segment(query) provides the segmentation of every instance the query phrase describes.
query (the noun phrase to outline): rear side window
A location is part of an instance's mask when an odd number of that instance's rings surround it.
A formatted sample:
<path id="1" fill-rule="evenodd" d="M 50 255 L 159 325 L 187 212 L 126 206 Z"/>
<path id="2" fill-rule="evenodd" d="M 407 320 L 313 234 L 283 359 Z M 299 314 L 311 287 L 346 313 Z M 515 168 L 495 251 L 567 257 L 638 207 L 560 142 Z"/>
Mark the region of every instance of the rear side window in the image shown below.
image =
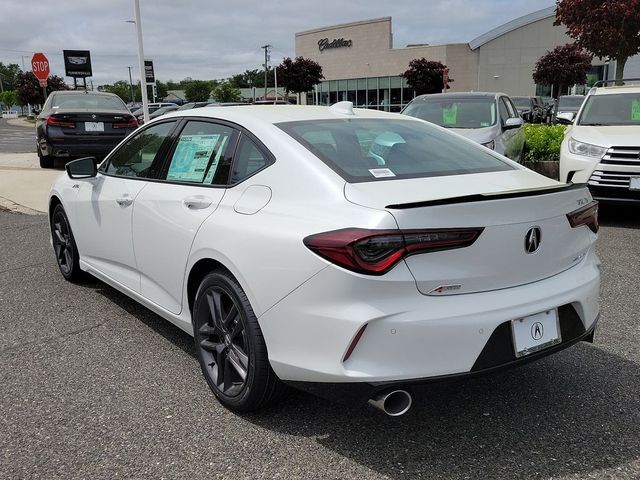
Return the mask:
<path id="1" fill-rule="evenodd" d="M 297 140 L 349 182 L 358 182 L 441 176 L 512 170 L 510 165 L 476 145 L 465 141 L 454 135 L 423 122 L 390 119 L 346 119 L 342 120 L 319 120 L 281 123 L 276 125 Z"/>
<path id="2" fill-rule="evenodd" d="M 209 184 L 225 184 L 228 176 L 228 160 L 225 156 L 234 130 L 227 126 L 210 122 L 194 121 L 189 121 L 180 134 L 166 174 L 166 180 L 179 182 Z"/>
<path id="3" fill-rule="evenodd" d="M 127 177 L 138 177 L 147 178 L 151 176 L 151 167 L 163 143 L 168 135 L 174 127 L 176 122 L 172 121 L 154 125 L 139 132 L 131 138 L 111 156 L 109 163 L 106 169 L 105 173 L 111 175 Z"/>
<path id="4" fill-rule="evenodd" d="M 254 173 L 271 163 L 266 154 L 245 134 L 243 134 L 240 141 L 234 158 L 230 183 L 234 184 L 239 182 L 250 176 Z"/>

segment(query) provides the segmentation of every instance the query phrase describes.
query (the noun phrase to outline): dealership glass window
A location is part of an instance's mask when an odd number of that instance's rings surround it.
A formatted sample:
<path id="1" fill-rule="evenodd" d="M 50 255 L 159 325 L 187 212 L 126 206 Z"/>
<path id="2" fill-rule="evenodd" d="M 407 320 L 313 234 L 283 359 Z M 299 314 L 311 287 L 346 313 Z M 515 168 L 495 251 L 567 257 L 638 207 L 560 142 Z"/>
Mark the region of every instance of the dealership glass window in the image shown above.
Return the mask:
<path id="1" fill-rule="evenodd" d="M 358 104 L 357 93 L 357 80 L 355 79 L 349 79 L 351 80 L 347 80 L 347 100 L 352 102 L 355 106 Z"/>
<path id="2" fill-rule="evenodd" d="M 390 99 L 391 101 L 389 87 L 390 83 L 389 81 L 389 77 L 379 77 L 378 98 L 378 105 L 380 110 L 389 111 Z"/>
<path id="3" fill-rule="evenodd" d="M 357 94 L 358 106 L 365 106 L 366 108 L 367 102 L 367 79 L 357 79 Z"/>
<path id="4" fill-rule="evenodd" d="M 338 101 L 346 101 L 347 99 L 347 80 L 338 80 L 338 84 L 337 88 L 338 92 Z"/>
<path id="5" fill-rule="evenodd" d="M 329 83 L 329 104 L 337 103 L 338 101 L 338 81 L 332 79 Z"/>

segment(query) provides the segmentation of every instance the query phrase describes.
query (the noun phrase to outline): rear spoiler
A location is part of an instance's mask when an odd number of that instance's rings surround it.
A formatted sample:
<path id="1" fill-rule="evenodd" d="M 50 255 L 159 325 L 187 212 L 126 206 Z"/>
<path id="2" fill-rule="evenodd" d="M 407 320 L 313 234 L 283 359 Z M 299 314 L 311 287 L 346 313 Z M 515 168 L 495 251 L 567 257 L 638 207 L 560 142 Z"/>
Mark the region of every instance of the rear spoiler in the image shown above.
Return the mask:
<path id="1" fill-rule="evenodd" d="M 434 206 L 464 203 L 480 202 L 492 200 L 499 200 L 513 198 L 527 197 L 557 193 L 572 190 L 587 188 L 586 184 L 582 183 L 571 183 L 531 189 L 515 190 L 503 192 L 469 195 L 426 201 L 387 205 L 385 208 L 398 210 Z"/>

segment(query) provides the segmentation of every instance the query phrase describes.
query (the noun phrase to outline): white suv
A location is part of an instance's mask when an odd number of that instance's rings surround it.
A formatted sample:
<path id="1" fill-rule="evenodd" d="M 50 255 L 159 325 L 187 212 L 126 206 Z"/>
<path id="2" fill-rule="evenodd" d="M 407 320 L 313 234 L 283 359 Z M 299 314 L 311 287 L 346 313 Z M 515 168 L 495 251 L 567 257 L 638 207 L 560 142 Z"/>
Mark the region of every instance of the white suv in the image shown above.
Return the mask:
<path id="1" fill-rule="evenodd" d="M 567 130 L 561 146 L 560 159 L 560 180 L 564 182 L 587 183 L 594 198 L 601 201 L 625 203 L 640 202 L 640 85 L 626 86 L 595 87 L 589 92 L 573 123 Z"/>

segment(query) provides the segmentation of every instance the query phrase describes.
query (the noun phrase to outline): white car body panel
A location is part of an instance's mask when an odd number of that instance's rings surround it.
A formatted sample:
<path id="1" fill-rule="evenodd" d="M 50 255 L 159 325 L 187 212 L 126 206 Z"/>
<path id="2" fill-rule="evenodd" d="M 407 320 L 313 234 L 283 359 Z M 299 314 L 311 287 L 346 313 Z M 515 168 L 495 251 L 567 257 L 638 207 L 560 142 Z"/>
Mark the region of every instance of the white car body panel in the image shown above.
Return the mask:
<path id="1" fill-rule="evenodd" d="M 571 229 L 565 215 L 592 200 L 586 189 L 569 189 L 501 157 L 513 170 L 498 172 L 402 180 L 349 183 L 276 125 L 280 121 L 346 118 L 323 107 L 258 107 L 203 108 L 171 113 L 161 117 L 217 117 L 243 126 L 261 141 L 277 161 L 239 184 L 223 188 L 118 178 L 98 173 L 97 179 L 73 180 L 63 173 L 53 186 L 51 198 L 62 202 L 77 241 L 81 267 L 192 335 L 188 281 L 191 270 L 201 261 L 218 261 L 236 278 L 246 294 L 262 328 L 272 368 L 282 380 L 314 382 L 370 382 L 429 377 L 468 372 L 496 326 L 513 319 L 572 304 L 585 330 L 593 327 L 598 315 L 599 262 L 594 249 L 595 236 L 586 225 Z M 486 229 L 472 247 L 409 256 L 381 277 L 348 271 L 313 253 L 302 241 L 309 235 L 351 227 L 385 230 L 482 226 Z M 524 235 L 533 224 L 543 227 L 542 248 L 536 255 L 527 256 L 523 250 Z M 429 202 L 485 194 L 487 200 L 403 209 L 386 208 L 393 204 Z M 431 286 L 453 281 L 463 285 L 457 295 L 428 296 Z M 355 116 L 417 122 L 415 118 L 366 110 L 355 110 Z M 350 343 L 363 324 L 370 325 L 348 361 L 341 361 Z M 511 193 L 517 198 L 492 199 L 492 195 Z M 535 195 L 518 197 L 519 193 L 534 190 Z M 116 202 L 123 199 L 133 200 L 126 206 Z"/>

